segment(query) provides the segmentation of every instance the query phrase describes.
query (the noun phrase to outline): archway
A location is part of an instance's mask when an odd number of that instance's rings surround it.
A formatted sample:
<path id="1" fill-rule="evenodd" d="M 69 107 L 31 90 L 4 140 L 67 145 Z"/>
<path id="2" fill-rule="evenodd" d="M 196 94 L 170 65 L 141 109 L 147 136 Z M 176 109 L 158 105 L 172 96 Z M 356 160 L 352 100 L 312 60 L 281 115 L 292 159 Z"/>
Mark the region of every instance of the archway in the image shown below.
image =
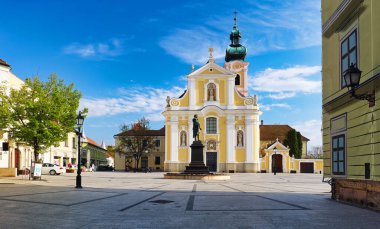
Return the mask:
<path id="1" fill-rule="evenodd" d="M 273 154 L 272 157 L 272 172 L 276 171 L 277 173 L 281 173 L 283 172 L 283 168 L 282 164 L 283 156 L 280 154 Z"/>

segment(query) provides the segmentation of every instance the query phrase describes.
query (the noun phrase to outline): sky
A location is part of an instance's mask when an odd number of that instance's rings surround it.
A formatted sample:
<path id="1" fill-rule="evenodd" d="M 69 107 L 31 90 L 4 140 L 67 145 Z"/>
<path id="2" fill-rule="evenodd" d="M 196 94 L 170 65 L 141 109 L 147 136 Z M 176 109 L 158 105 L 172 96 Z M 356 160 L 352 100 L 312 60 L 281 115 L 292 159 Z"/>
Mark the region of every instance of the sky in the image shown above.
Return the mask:
<path id="1" fill-rule="evenodd" d="M 144 116 L 150 120 L 152 129 L 161 128 L 164 124 L 161 113 L 164 109 L 166 96 L 179 97 L 186 88 L 186 75 L 190 73 L 192 63 L 198 68 L 205 64 L 209 54 L 207 49 L 213 46 L 216 62 L 223 67 L 225 50 L 229 43 L 229 35 L 233 25 L 233 12 L 237 11 L 238 26 L 242 35 L 242 43 L 248 50 L 246 59 L 249 63 L 249 95 L 258 95 L 260 108 L 264 113 L 259 117 L 267 124 L 288 124 L 310 139 L 309 148 L 321 145 L 321 23 L 319 0 L 224 0 L 201 0 L 179 1 L 175 0 L 147 1 L 111 0 L 23 1 L 3 0 L 1 4 L 0 57 L 11 65 L 12 72 L 23 80 L 37 75 L 45 81 L 51 73 L 55 73 L 68 84 L 73 83 L 82 94 L 80 106 L 89 108 L 89 114 L 85 121 L 85 131 L 87 136 L 110 145 L 114 144 L 113 136 L 118 133 L 122 124 L 129 124 Z"/>

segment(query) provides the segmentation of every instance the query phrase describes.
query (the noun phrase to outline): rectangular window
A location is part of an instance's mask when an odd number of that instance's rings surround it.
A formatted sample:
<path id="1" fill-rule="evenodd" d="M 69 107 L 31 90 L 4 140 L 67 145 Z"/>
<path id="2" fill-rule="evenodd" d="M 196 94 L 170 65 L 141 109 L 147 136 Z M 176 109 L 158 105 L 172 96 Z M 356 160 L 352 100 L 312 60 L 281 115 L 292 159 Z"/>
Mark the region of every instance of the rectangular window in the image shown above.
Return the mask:
<path id="1" fill-rule="evenodd" d="M 76 149 L 76 141 L 74 137 L 72 139 L 72 148 L 75 149 Z"/>
<path id="2" fill-rule="evenodd" d="M 2 152 L 0 152 L 0 160 L 2 160 Z"/>
<path id="3" fill-rule="evenodd" d="M 160 158 L 161 157 L 157 156 L 155 158 L 155 165 L 160 165 Z"/>
<path id="4" fill-rule="evenodd" d="M 155 142 L 155 145 L 157 148 L 160 147 L 160 140 L 158 138 Z"/>
<path id="5" fill-rule="evenodd" d="M 66 139 L 64 145 L 66 147 L 68 147 L 68 139 Z"/>
<path id="6" fill-rule="evenodd" d="M 209 134 L 216 134 L 217 132 L 217 119 L 213 117 L 211 117 L 206 119 L 206 133 Z"/>
<path id="7" fill-rule="evenodd" d="M 352 64 L 356 67 L 358 67 L 357 64 L 357 30 L 355 29 L 350 35 L 341 42 L 341 55 L 340 59 L 341 63 L 341 88 L 345 87 L 346 84 L 343 77 L 345 72 L 348 70 L 350 65 Z"/>
<path id="8" fill-rule="evenodd" d="M 345 158 L 345 135 L 340 135 L 332 138 L 332 171 L 334 175 L 344 175 L 345 173 L 345 163 L 346 165 Z"/>

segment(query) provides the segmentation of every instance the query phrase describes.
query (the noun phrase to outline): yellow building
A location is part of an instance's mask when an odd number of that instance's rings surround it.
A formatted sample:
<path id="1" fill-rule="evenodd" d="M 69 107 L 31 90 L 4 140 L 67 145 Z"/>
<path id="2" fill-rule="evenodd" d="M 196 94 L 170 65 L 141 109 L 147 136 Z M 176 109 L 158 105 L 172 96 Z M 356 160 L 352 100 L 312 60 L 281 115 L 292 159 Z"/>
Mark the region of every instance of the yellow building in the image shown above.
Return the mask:
<path id="1" fill-rule="evenodd" d="M 228 172 L 260 172 L 259 152 L 260 144 L 259 118 L 260 112 L 257 102 L 257 96 L 248 96 L 248 62 L 244 61 L 246 54 L 246 48 L 240 44 L 241 35 L 236 24 L 236 19 L 230 37 L 231 43 L 226 51 L 225 63 L 223 67 L 216 64 L 210 48 L 210 56 L 208 62 L 203 66 L 187 75 L 188 83 L 186 92 L 178 98 L 171 98 L 166 109 L 163 113 L 166 121 L 165 146 L 165 171 L 176 172 L 183 172 L 190 161 L 190 146 L 193 142 L 192 129 L 192 120 L 194 115 L 198 115 L 201 128 L 200 139 L 204 145 L 204 158 L 211 171 Z"/>
<path id="2" fill-rule="evenodd" d="M 149 136 L 154 136 L 155 147 L 148 152 L 147 154 L 142 156 L 140 161 L 138 167 L 144 170 L 144 169 L 148 168 L 152 171 L 163 171 L 164 169 L 165 142 L 165 127 L 158 130 L 150 130 L 145 133 Z M 132 171 L 135 165 L 134 157 L 128 156 L 123 153 L 115 152 L 114 164 L 115 166 L 115 171 Z M 115 135 L 115 145 L 118 145 L 118 136 L 122 135 L 133 136 L 133 132 L 127 131 Z"/>
<path id="3" fill-rule="evenodd" d="M 284 145 L 284 141 L 286 138 L 289 131 L 294 129 L 288 125 L 264 125 L 263 120 L 260 126 L 260 152 L 261 168 L 261 172 L 271 172 L 298 173 L 322 173 L 323 169 L 323 159 L 307 159 L 307 144 L 309 139 L 301 135 L 302 145 L 302 157 L 298 159 L 289 156 L 289 152 L 290 148 Z"/>
<path id="4" fill-rule="evenodd" d="M 380 209 L 380 140 L 379 103 L 375 101 L 380 95 L 379 84 L 380 80 L 380 0 L 322 0 L 322 31 L 323 67 L 322 71 L 323 101 L 323 134 L 324 170 L 325 176 L 333 178 L 333 198 L 340 200 L 352 202 Z M 344 76 L 354 76 L 356 68 L 361 71 L 360 83 L 356 87 L 347 89 L 346 84 L 350 85 L 350 81 L 345 81 Z"/>

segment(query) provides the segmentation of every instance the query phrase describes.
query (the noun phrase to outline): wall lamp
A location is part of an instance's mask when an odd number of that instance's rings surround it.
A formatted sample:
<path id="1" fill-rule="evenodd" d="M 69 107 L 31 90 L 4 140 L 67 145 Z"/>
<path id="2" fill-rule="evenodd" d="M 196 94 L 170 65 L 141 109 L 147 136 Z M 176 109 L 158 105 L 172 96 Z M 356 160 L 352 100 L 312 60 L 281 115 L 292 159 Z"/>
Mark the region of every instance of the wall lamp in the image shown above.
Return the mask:
<path id="1" fill-rule="evenodd" d="M 360 100 L 367 100 L 370 104 L 370 106 L 375 103 L 375 94 L 374 92 L 360 95 L 356 94 L 356 90 L 359 85 L 361 75 L 362 71 L 360 71 L 352 62 L 348 70 L 346 70 L 343 76 L 346 86 L 350 91 L 351 89 L 351 97 L 353 97 Z"/>

